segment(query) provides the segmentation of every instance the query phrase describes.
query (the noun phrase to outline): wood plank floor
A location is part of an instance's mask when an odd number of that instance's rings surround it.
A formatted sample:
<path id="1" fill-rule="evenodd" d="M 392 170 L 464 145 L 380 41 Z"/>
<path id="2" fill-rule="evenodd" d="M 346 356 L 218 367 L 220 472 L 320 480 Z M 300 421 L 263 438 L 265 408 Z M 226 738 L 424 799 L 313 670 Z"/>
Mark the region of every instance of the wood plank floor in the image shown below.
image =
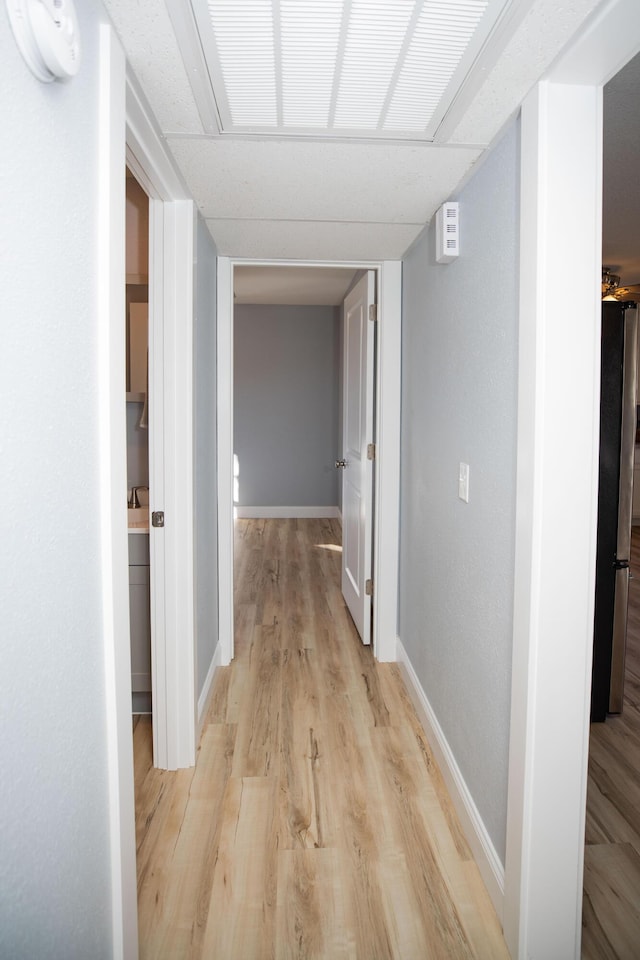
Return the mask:
<path id="1" fill-rule="evenodd" d="M 631 567 L 633 578 L 630 584 L 629 612 L 623 713 L 617 717 L 609 717 L 604 724 L 591 724 L 586 831 L 582 960 L 637 960 L 640 956 L 640 528 L 634 527 L 632 536 Z"/>
<path id="2" fill-rule="evenodd" d="M 194 770 L 162 772 L 151 767 L 151 723 L 140 720 L 134 731 L 140 944 L 140 958 L 204 958 L 248 960 L 290 958 L 440 960 L 500 960 L 508 956 L 499 925 L 396 665 L 376 663 L 357 635 L 340 594 L 340 527 L 331 520 L 242 520 L 236 522 L 236 658 L 231 666 L 218 671 Z"/>

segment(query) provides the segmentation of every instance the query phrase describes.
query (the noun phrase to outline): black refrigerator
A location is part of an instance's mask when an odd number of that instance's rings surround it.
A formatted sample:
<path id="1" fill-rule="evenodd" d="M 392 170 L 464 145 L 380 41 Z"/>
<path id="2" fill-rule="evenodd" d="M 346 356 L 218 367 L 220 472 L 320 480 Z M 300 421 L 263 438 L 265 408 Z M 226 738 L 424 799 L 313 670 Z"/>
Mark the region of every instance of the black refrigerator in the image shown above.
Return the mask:
<path id="1" fill-rule="evenodd" d="M 600 437 L 598 508 L 591 716 L 592 722 L 603 722 L 607 715 L 622 712 L 626 637 L 633 488 L 633 474 L 636 428 L 637 304 L 608 301 L 602 303 Z"/>

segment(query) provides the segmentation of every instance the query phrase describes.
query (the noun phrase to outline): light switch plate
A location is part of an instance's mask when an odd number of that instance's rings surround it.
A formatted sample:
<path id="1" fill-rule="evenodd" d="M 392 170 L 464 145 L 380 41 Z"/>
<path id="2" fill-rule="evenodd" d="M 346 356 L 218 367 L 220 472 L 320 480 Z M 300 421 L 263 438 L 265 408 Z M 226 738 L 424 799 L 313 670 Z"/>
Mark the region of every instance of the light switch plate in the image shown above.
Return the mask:
<path id="1" fill-rule="evenodd" d="M 460 461 L 459 470 L 458 497 L 465 502 L 469 503 L 469 465 Z"/>

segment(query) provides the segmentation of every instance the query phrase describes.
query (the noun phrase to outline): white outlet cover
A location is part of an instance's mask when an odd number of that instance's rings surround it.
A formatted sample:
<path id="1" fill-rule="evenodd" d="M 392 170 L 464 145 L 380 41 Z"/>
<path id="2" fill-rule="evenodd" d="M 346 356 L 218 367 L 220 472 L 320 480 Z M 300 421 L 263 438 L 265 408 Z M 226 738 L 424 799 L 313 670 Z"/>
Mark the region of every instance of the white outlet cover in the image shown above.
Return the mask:
<path id="1" fill-rule="evenodd" d="M 18 47 L 31 72 L 42 82 L 68 79 L 76 75 L 79 66 L 80 56 L 79 30 L 76 12 L 73 0 L 5 0 L 10 22 Z"/>

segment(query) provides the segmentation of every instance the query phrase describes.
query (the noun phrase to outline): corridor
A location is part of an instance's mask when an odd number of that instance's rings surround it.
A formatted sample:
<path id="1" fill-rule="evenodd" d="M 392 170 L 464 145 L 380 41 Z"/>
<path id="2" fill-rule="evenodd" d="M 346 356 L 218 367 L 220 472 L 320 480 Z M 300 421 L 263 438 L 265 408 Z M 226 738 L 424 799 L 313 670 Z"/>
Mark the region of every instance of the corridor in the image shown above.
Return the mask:
<path id="1" fill-rule="evenodd" d="M 293 957 L 366 960 L 500 960 L 508 956 L 497 918 L 467 845 L 396 665 L 376 663 L 355 632 L 340 592 L 340 524 L 333 520 L 240 520 L 236 522 L 235 576 L 236 656 L 231 666 L 219 669 L 194 769 L 168 772 L 152 768 L 150 724 L 141 720 L 134 731 L 140 943 L 140 958 L 207 958 L 243 960 Z"/>

